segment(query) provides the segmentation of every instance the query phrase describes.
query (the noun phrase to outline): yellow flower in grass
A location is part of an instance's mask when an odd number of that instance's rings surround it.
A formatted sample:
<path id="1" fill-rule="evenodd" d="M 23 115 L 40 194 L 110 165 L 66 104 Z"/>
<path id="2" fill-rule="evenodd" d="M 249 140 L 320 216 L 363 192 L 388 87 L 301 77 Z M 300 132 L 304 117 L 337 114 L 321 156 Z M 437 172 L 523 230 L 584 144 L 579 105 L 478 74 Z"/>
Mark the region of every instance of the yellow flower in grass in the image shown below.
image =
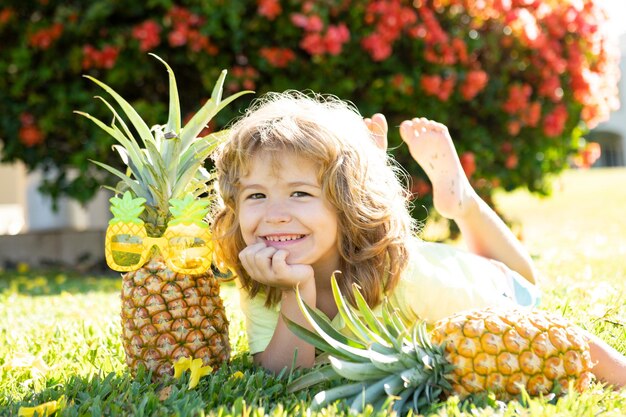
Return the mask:
<path id="1" fill-rule="evenodd" d="M 229 380 L 235 381 L 236 380 L 245 378 L 243 372 L 239 371 L 235 371 L 230 377 Z"/>
<path id="2" fill-rule="evenodd" d="M 23 262 L 19 262 L 16 268 L 18 273 L 22 274 L 27 273 L 30 269 L 29 265 L 27 263 Z"/>
<path id="3" fill-rule="evenodd" d="M 195 387 L 199 382 L 200 378 L 209 374 L 214 370 L 211 366 L 202 366 L 203 360 L 199 358 L 193 360 L 191 364 L 191 374 L 188 388 L 191 389 Z"/>
<path id="4" fill-rule="evenodd" d="M 186 358 L 179 358 L 174 364 L 174 378 L 179 378 L 188 369 L 190 369 L 191 373 L 189 381 L 188 389 L 194 389 L 198 384 L 200 378 L 209 374 L 214 370 L 211 366 L 202 366 L 203 362 L 201 358 L 196 359 Z"/>
<path id="5" fill-rule="evenodd" d="M 181 357 L 175 362 L 173 366 L 174 368 L 174 378 L 180 378 L 184 372 L 190 368 L 191 364 L 191 358 L 189 357 Z"/>
<path id="6" fill-rule="evenodd" d="M 18 417 L 32 417 L 36 416 L 41 417 L 46 416 L 50 416 L 56 412 L 59 408 L 61 403 L 64 399 L 64 396 L 62 396 L 57 400 L 50 401 L 36 406 L 30 407 L 20 407 L 18 413 Z"/>

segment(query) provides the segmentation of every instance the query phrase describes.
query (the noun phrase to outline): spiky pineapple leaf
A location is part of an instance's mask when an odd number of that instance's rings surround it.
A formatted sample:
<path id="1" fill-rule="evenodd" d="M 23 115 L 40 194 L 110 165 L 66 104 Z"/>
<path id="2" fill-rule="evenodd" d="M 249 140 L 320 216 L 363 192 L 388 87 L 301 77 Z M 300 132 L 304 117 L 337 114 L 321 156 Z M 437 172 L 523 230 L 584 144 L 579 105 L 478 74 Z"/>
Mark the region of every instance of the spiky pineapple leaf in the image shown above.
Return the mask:
<path id="1" fill-rule="evenodd" d="M 181 138 L 181 151 L 185 152 L 198 135 L 207 125 L 210 120 L 226 106 L 239 97 L 245 94 L 249 94 L 254 92 L 248 90 L 239 92 L 230 96 L 222 102 L 221 98 L 222 90 L 227 71 L 223 70 L 218 80 L 215 85 L 212 96 L 190 120 L 182 129 Z"/>
<path id="2" fill-rule="evenodd" d="M 357 359 L 357 356 L 353 355 L 342 350 L 337 349 L 331 345 L 317 333 L 307 329 L 284 316 L 282 317 L 286 325 L 293 333 L 304 341 L 324 352 L 346 359 Z"/>
<path id="3" fill-rule="evenodd" d="M 90 115 L 90 114 L 79 111 L 75 111 L 73 112 L 89 119 L 99 127 L 106 132 L 115 139 L 123 146 L 126 148 L 131 149 L 126 138 L 119 130 L 114 127 L 110 127 L 98 119 Z M 133 155 L 133 158 L 136 158 L 135 164 L 141 166 L 140 158 Z M 141 180 L 141 176 L 139 176 L 138 180 Z M 137 173 L 133 172 L 134 176 Z"/>
<path id="4" fill-rule="evenodd" d="M 309 323 L 318 334 L 330 345 L 335 349 L 340 351 L 346 356 L 350 356 L 358 361 L 358 358 L 367 358 L 367 353 L 363 348 L 363 346 L 357 347 L 347 344 L 351 341 L 359 344 L 351 339 L 346 339 L 346 336 L 342 335 L 336 330 L 334 328 L 328 332 L 324 329 L 327 324 L 327 320 L 320 320 L 314 309 L 308 306 L 301 298 L 298 288 L 296 288 L 297 301 L 301 311 Z M 341 336 L 334 337 L 328 333 L 333 331 L 340 334 Z"/>
<path id="5" fill-rule="evenodd" d="M 357 382 L 345 385 L 341 385 L 318 393 L 314 396 L 312 404 L 314 409 L 318 409 L 337 400 L 351 397 L 359 393 L 364 390 L 366 385 L 361 382 Z"/>
<path id="6" fill-rule="evenodd" d="M 361 293 L 358 289 L 356 282 L 353 286 L 353 292 L 355 297 L 356 307 L 361 314 L 367 325 L 376 334 L 385 341 L 387 346 L 393 345 L 396 349 L 399 348 L 400 344 L 398 340 L 391 335 L 387 329 L 380 321 L 369 306 Z"/>
<path id="7" fill-rule="evenodd" d="M 145 145 L 146 141 L 153 139 L 150 129 L 143 119 L 129 103 L 113 89 L 104 83 L 95 78 L 85 74 L 84 77 L 94 82 L 110 94 L 120 106 L 134 126 Z"/>
<path id="8" fill-rule="evenodd" d="M 173 70 L 164 60 L 154 53 L 148 53 L 161 62 L 166 67 L 169 78 L 169 95 L 170 99 L 169 104 L 169 110 L 168 121 L 166 127 L 166 132 L 172 132 L 177 137 L 179 137 L 181 132 L 181 116 L 180 103 L 176 80 Z"/>
<path id="9" fill-rule="evenodd" d="M 334 272 L 331 277 L 331 287 L 334 299 L 338 309 L 338 311 L 349 329 L 354 334 L 365 344 L 370 344 L 375 341 L 386 345 L 386 341 L 368 328 L 359 318 L 357 314 L 355 314 L 341 293 L 335 274 Z"/>
<path id="10" fill-rule="evenodd" d="M 292 381 L 288 387 L 287 392 L 292 393 L 305 389 L 323 382 L 329 382 L 342 378 L 333 369 L 330 364 L 325 364 L 315 368 Z"/>
<path id="11" fill-rule="evenodd" d="M 136 180 L 132 180 L 129 176 L 114 168 L 106 164 L 93 160 L 89 161 L 93 163 L 108 171 L 122 180 L 122 182 L 130 188 L 137 196 L 142 196 L 144 190 L 142 188 Z"/>

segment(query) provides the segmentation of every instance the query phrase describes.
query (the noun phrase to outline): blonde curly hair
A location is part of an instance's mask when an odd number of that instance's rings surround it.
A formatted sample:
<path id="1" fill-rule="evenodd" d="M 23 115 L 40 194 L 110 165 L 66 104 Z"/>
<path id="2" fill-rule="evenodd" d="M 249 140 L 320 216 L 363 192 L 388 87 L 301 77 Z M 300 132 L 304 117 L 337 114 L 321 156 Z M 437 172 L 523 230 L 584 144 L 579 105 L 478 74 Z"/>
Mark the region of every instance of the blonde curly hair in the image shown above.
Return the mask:
<path id="1" fill-rule="evenodd" d="M 374 306 L 380 303 L 384 294 L 394 289 L 408 261 L 408 241 L 415 231 L 415 224 L 408 210 L 408 194 L 398 177 L 404 173 L 387 154 L 377 147 L 362 118 L 354 106 L 335 97 L 290 91 L 282 93 L 270 93 L 257 100 L 247 111 L 245 115 L 233 124 L 228 139 L 214 154 L 220 200 L 213 224 L 218 265 L 229 268 L 238 276 L 243 287 L 253 297 L 260 293 L 266 295 L 265 306 L 275 305 L 280 299 L 280 290 L 259 283 L 251 279 L 240 263 L 238 255 L 246 246 L 239 227 L 237 203 L 240 179 L 248 174 L 253 159 L 260 151 L 275 156 L 275 162 L 280 163 L 280 155 L 289 152 L 313 162 L 319 167 L 318 179 L 326 198 L 335 209 L 339 220 L 338 248 L 341 274 L 339 284 L 342 291 L 352 302 L 352 283 L 358 284 L 369 305 Z"/>

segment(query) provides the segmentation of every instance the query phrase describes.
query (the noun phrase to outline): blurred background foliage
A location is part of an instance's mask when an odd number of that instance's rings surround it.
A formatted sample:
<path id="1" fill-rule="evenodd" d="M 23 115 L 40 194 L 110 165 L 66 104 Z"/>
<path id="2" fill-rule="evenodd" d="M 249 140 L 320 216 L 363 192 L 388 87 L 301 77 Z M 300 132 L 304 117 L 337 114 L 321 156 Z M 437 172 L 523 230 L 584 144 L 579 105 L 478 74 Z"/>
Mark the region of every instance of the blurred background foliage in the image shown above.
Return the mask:
<path id="1" fill-rule="evenodd" d="M 526 188 L 533 192 L 549 193 L 548 175 L 565 169 L 569 159 L 586 147 L 583 135 L 618 107 L 618 48 L 602 28 L 607 16 L 593 0 L 335 0 L 313 1 L 287 0 L 148 0 L 142 3 L 117 0 L 82 1 L 52 0 L 5 0 L 0 7 L 0 146 L 3 161 L 22 160 L 29 168 L 50 171 L 41 189 L 55 198 L 66 195 L 86 203 L 102 183 L 112 183 L 88 159 L 120 165 L 111 148 L 112 139 L 72 111 L 77 109 L 107 120 L 109 111 L 93 96 L 101 92 L 80 75 L 89 74 L 107 83 L 129 100 L 150 124 L 167 122 L 167 77 L 160 63 L 147 55 L 154 52 L 169 63 L 178 77 L 183 113 L 192 114 L 207 99 L 221 69 L 228 69 L 227 93 L 253 88 L 258 95 L 270 90 L 305 89 L 336 95 L 355 103 L 364 116 L 383 111 L 391 122 L 390 149 L 411 175 L 411 190 L 419 196 L 420 217 L 430 205 L 430 183 L 401 144 L 396 127 L 404 119 L 422 115 L 448 125 L 464 168 L 479 193 L 490 202 L 493 190 Z M 219 115 L 210 128 L 222 128 L 248 105 L 251 96 L 244 96 Z"/>

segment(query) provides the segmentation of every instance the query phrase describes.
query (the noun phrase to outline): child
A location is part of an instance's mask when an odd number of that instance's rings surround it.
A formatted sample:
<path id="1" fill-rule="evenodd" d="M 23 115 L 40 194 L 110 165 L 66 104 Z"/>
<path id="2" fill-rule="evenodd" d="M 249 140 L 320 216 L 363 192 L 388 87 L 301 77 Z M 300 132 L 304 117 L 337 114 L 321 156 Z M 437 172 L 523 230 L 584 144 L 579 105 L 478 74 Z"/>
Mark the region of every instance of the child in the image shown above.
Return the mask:
<path id="1" fill-rule="evenodd" d="M 358 283 L 369 305 L 376 307 L 387 295 L 407 316 L 431 322 L 467 308 L 514 305 L 534 306 L 538 299 L 535 270 L 528 254 L 501 220 L 475 192 L 465 176 L 450 137 L 445 126 L 425 119 L 415 119 L 401 123 L 400 133 L 415 160 L 423 167 L 433 185 L 435 208 L 443 215 L 457 222 L 473 254 L 442 244 L 423 242 L 414 237 L 416 228 L 408 210 L 408 196 L 397 176 L 401 171 L 385 153 L 387 126 L 382 114 L 363 120 L 355 108 L 335 98 L 289 93 L 268 94 L 232 126 L 230 137 L 215 156 L 220 192 L 224 204 L 214 222 L 218 258 L 234 271 L 239 278 L 241 305 L 245 316 L 250 349 L 256 363 L 276 372 L 291 365 L 296 351 L 296 367 L 313 366 L 315 349 L 288 330 L 281 316 L 308 327 L 298 307 L 294 290 L 297 285 L 304 301 L 324 312 L 341 331 L 342 325 L 331 293 L 330 276 L 337 270 L 341 271 L 339 283 L 343 294 L 350 298 L 352 283 Z M 592 355 L 611 365 L 593 368 L 598 376 L 615 385 L 626 383 L 626 359 L 594 337 Z"/>

